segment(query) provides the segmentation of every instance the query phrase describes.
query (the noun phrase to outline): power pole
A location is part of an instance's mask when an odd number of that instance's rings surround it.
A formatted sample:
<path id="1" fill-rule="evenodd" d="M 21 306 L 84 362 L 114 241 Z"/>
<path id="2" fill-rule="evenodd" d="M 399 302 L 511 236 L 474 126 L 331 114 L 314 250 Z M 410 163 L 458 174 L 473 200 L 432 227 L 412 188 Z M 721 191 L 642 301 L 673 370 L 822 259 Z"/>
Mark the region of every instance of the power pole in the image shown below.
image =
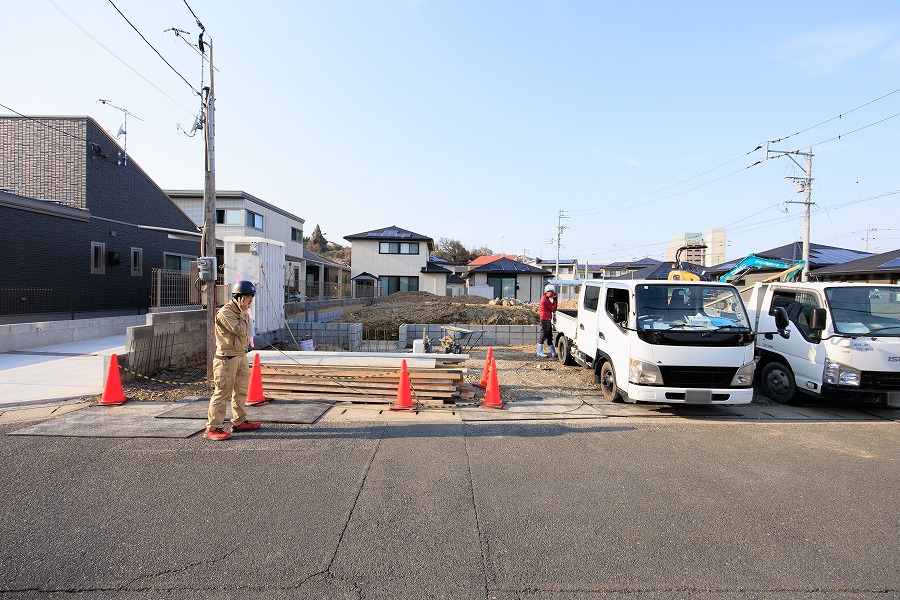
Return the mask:
<path id="1" fill-rule="evenodd" d="M 559 265 L 560 259 L 561 237 L 563 231 L 567 227 L 562 226 L 561 222 L 563 218 L 568 218 L 563 216 L 563 211 L 559 209 L 558 214 L 558 218 L 557 231 L 556 242 L 557 250 L 556 255 L 555 278 L 558 282 L 559 278 Z"/>
<path id="2" fill-rule="evenodd" d="M 865 238 L 863 238 L 865 242 L 865 252 L 867 252 L 868 254 L 869 248 L 869 244 L 870 236 L 869 234 L 875 231 L 877 231 L 877 228 L 874 228 L 869 225 L 866 230 L 866 234 Z"/>
<path id="3" fill-rule="evenodd" d="M 811 147 L 804 151 L 779 151 L 769 150 L 767 141 L 766 148 L 766 159 L 787 156 L 805 172 L 805 177 L 801 178 L 797 177 L 786 177 L 798 183 L 798 192 L 805 191 L 804 210 L 804 231 L 802 257 L 804 264 L 801 274 L 801 281 L 808 281 L 809 269 L 810 223 L 811 191 L 811 185 L 813 180 L 811 176 L 811 160 L 813 155 Z M 806 156 L 806 164 L 805 168 L 791 155 Z M 799 202 L 788 201 L 787 204 L 795 204 Z M 776 156 L 769 156 L 771 154 Z"/>
<path id="4" fill-rule="evenodd" d="M 204 45 L 209 47 L 209 84 L 204 103 L 206 119 L 205 134 L 205 171 L 204 204 L 203 251 L 204 256 L 215 257 L 216 242 L 215 235 L 216 194 L 215 179 L 215 106 L 213 52 L 213 44 L 211 39 Z M 205 298 L 207 314 L 207 341 L 206 345 L 207 385 L 211 387 L 213 380 L 213 359 L 216 351 L 215 332 L 216 305 L 215 298 L 216 281 L 212 281 L 205 287 Z M 204 51 L 203 35 L 204 31 L 201 24 L 200 40 L 201 52 Z"/>

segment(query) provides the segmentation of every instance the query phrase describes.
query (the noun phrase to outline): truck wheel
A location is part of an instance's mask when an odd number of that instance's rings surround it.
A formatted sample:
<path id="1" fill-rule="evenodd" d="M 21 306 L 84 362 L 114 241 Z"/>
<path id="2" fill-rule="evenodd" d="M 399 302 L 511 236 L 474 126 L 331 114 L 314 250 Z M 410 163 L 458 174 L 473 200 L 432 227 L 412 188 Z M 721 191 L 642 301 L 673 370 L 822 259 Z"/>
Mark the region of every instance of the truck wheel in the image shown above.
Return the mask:
<path id="1" fill-rule="evenodd" d="M 793 374 L 789 368 L 781 362 L 775 361 L 766 364 L 763 368 L 760 377 L 760 383 L 763 393 L 771 399 L 784 404 L 789 404 L 793 401 L 796 392 L 796 388 Z"/>
<path id="2" fill-rule="evenodd" d="M 574 365 L 575 363 L 571 353 L 571 342 L 563 335 L 557 339 L 557 349 L 559 361 L 564 365 Z"/>
<path id="3" fill-rule="evenodd" d="M 595 382 L 599 385 L 603 399 L 608 402 L 621 402 L 621 397 L 618 390 L 616 382 L 615 372 L 611 362 L 608 361 L 603 363 L 598 374 L 595 370 Z"/>

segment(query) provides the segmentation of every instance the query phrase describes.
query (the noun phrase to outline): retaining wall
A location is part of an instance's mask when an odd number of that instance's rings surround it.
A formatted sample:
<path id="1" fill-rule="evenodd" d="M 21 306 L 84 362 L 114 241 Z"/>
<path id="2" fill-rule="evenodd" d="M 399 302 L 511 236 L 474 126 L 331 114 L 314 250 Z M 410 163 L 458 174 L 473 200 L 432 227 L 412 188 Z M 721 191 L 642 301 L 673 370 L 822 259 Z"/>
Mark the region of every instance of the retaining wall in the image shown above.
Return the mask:
<path id="1" fill-rule="evenodd" d="M 102 317 L 85 319 L 67 320 L 0 325 L 0 352 L 21 350 L 125 334 L 128 327 L 144 324 L 148 315 L 128 315 L 126 316 Z"/>
<path id="2" fill-rule="evenodd" d="M 196 310 L 152 313 L 146 314 L 146 324 L 129 327 L 125 333 L 126 337 L 126 364 L 134 371 L 144 374 L 155 372 L 159 368 L 178 363 L 187 358 L 206 351 L 206 310 Z"/>

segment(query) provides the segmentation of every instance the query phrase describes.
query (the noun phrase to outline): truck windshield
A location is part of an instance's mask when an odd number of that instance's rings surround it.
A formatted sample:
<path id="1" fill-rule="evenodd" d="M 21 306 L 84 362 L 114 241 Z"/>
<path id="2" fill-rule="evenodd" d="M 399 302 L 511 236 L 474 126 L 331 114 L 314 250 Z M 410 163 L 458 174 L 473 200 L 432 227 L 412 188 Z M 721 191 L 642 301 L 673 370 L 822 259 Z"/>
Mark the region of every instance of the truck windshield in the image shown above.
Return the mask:
<path id="1" fill-rule="evenodd" d="M 710 285 L 679 285 L 674 283 L 666 284 L 653 284 L 639 285 L 635 292 L 635 303 L 637 311 L 637 330 L 666 330 L 697 331 L 707 333 L 714 331 L 737 332 L 750 330 L 749 321 L 742 301 L 735 289 L 731 287 Z"/>
<path id="2" fill-rule="evenodd" d="M 848 286 L 842 287 L 825 288 L 825 293 L 836 333 L 856 335 L 900 335 L 900 286 Z"/>

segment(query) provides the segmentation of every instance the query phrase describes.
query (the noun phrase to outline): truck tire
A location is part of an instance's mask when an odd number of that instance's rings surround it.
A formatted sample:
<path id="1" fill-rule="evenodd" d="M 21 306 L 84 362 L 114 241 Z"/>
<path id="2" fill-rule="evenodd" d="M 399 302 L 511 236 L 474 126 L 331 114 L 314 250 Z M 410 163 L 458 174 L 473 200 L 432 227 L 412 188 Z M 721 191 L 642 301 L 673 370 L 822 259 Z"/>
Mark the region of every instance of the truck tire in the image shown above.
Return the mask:
<path id="1" fill-rule="evenodd" d="M 570 366 L 576 364 L 571 352 L 571 343 L 565 335 L 561 335 L 557 340 L 557 349 L 559 362 L 564 365 L 568 365 Z"/>
<path id="2" fill-rule="evenodd" d="M 595 369 L 595 381 L 599 386 L 603 399 L 608 402 L 621 402 L 622 399 L 617 386 L 615 372 L 611 361 L 606 361 L 601 366 L 599 372 Z"/>
<path id="3" fill-rule="evenodd" d="M 794 400 L 796 393 L 796 387 L 793 374 L 789 367 L 779 361 L 770 361 L 763 368 L 760 375 L 760 384 L 762 392 L 771 399 L 784 404 L 791 404 Z"/>

